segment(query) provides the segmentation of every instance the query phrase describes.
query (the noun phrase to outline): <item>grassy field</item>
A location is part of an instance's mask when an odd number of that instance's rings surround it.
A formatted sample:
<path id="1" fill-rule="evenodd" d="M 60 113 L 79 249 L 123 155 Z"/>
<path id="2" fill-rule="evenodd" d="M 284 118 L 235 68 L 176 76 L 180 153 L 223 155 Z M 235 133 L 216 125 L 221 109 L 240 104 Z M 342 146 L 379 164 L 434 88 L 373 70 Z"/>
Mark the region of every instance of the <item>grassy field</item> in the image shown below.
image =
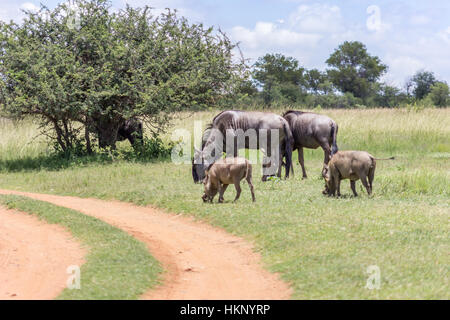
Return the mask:
<path id="1" fill-rule="evenodd" d="M 128 201 L 143 205 L 151 204 L 175 212 L 194 216 L 249 239 L 261 253 L 268 269 L 279 272 L 294 288 L 293 298 L 308 299 L 322 298 L 341 299 L 449 299 L 450 243 L 449 233 L 450 197 L 450 109 L 426 109 L 418 111 L 406 110 L 369 109 L 365 110 L 320 110 L 331 117 L 339 124 L 338 144 L 341 150 L 365 150 L 377 157 L 397 156 L 395 161 L 378 162 L 374 185 L 374 195 L 369 198 L 357 182 L 360 197 L 353 199 L 348 181 L 344 181 L 341 190 L 343 197 L 336 199 L 322 196 L 323 181 L 319 178 L 323 156 L 322 150 L 306 150 L 305 155 L 308 180 L 301 180 L 301 168 L 296 162 L 295 177 L 286 181 L 276 180 L 264 183 L 260 181 L 261 174 L 259 165 L 254 166 L 254 180 L 257 202 L 253 205 L 247 185 L 243 185 L 243 193 L 238 204 L 231 204 L 235 188 L 229 188 L 225 194 L 226 204 L 203 204 L 201 200 L 202 186 L 193 184 L 189 165 L 175 165 L 168 161 L 149 163 L 117 161 L 102 162 L 86 159 L 56 160 L 48 156 L 46 144 L 41 140 L 32 140 L 37 128 L 29 121 L 15 124 L 7 122 L 0 123 L 0 188 Z M 194 120 L 204 120 L 204 126 L 218 111 L 181 115 L 174 127 L 192 130 Z M 366 271 L 370 265 L 379 266 L 381 274 L 381 287 L 377 291 L 365 288 L 369 275 Z M 120 147 L 129 148 L 125 141 Z"/>
<path id="2" fill-rule="evenodd" d="M 158 275 L 161 271 L 160 264 L 149 254 L 145 245 L 126 233 L 99 220 L 82 214 L 78 212 L 40 201 L 32 200 L 24 197 L 0 195 L 0 204 L 37 216 L 51 224 L 57 224 L 66 228 L 85 246 L 89 248 L 89 252 L 86 258 L 86 263 L 81 266 L 81 289 L 75 290 L 65 289 L 57 299 L 83 300 L 114 299 L 138 299 L 141 294 L 157 283 Z"/>

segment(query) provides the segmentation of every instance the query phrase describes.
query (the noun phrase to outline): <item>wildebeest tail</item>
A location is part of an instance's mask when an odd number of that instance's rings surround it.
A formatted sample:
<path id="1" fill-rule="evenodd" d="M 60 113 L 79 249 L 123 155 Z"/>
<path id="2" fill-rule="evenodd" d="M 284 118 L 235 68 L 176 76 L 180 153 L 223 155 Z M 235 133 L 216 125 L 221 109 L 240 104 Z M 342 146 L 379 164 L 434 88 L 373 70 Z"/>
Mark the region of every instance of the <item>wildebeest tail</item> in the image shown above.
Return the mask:
<path id="1" fill-rule="evenodd" d="M 285 148 L 284 152 L 286 157 L 286 177 L 289 177 L 290 170 L 292 170 L 292 175 L 294 175 L 294 171 L 293 167 L 292 158 L 293 147 L 294 141 L 291 129 L 290 128 L 288 123 L 286 122 L 283 127 L 284 128 L 285 138 Z"/>
<path id="2" fill-rule="evenodd" d="M 197 173 L 195 168 L 194 159 L 192 159 L 192 176 L 195 183 L 198 183 L 199 179 L 199 177 Z"/>
<path id="3" fill-rule="evenodd" d="M 338 152 L 337 140 L 338 126 L 334 121 L 331 125 L 331 129 L 332 145 L 331 156 Z"/>

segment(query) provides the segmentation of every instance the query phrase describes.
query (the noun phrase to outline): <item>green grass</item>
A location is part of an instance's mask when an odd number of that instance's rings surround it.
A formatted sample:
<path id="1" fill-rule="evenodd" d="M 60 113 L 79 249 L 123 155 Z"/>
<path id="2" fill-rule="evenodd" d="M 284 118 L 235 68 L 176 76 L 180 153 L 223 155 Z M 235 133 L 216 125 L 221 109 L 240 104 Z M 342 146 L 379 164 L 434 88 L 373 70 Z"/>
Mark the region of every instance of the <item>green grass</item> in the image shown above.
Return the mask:
<path id="1" fill-rule="evenodd" d="M 302 181 L 300 165 L 295 165 L 296 177 L 285 181 L 260 182 L 260 165 L 254 165 L 254 179 L 257 202 L 252 204 L 248 187 L 244 183 L 242 197 L 236 205 L 229 202 L 234 198 L 234 188 L 230 187 L 225 194 L 226 204 L 203 204 L 201 200 L 202 185 L 193 185 L 189 165 L 175 165 L 169 162 L 139 163 L 116 161 L 105 163 L 93 161 L 80 163 L 70 162 L 58 167 L 44 166 L 20 168 L 20 156 L 4 155 L 0 147 L 0 187 L 18 190 L 127 201 L 142 205 L 152 204 L 173 212 L 187 214 L 225 228 L 229 232 L 243 236 L 255 244 L 269 270 L 280 272 L 283 278 L 291 283 L 294 290 L 293 298 L 370 299 L 449 299 L 450 241 L 449 237 L 450 175 L 450 109 L 427 109 L 417 112 L 401 110 L 369 109 L 365 110 L 320 110 L 335 119 L 339 125 L 338 145 L 342 149 L 367 150 L 376 157 L 397 156 L 396 161 L 378 161 L 374 184 L 374 195 L 369 198 L 358 181 L 357 188 L 361 197 L 352 198 L 348 180 L 343 182 L 342 189 L 343 197 L 338 199 L 322 196 L 323 182 L 319 177 L 323 155 L 322 150 L 306 150 L 305 157 L 309 179 Z M 365 289 L 367 279 L 366 268 L 371 265 L 378 265 L 381 271 L 381 287 L 378 291 Z M 204 120 L 204 126 L 217 111 L 197 113 L 175 123 L 175 128 L 193 129 L 193 120 Z M 1 165 L 1 158 L 7 157 L 10 167 Z M 37 159 L 35 153 L 29 159 Z"/>
<path id="2" fill-rule="evenodd" d="M 161 271 L 160 265 L 149 253 L 145 245 L 124 232 L 97 219 L 87 216 L 75 211 L 60 207 L 44 202 L 17 196 L 0 196 L 0 202 L 12 209 L 16 209 L 36 216 L 51 224 L 58 224 L 68 229 L 89 251 L 86 257 L 86 263 L 81 266 L 81 290 L 64 289 L 57 299 L 72 300 L 114 299 L 138 299 L 140 295 L 157 283 L 158 275 Z"/>

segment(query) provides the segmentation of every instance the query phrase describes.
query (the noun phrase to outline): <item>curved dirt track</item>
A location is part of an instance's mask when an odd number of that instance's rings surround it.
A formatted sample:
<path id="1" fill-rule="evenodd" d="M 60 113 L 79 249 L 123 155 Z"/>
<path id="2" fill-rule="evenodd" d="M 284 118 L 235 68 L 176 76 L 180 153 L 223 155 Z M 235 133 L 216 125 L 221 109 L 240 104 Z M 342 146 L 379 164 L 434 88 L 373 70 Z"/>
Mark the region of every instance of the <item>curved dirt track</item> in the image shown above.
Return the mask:
<path id="1" fill-rule="evenodd" d="M 0 300 L 13 300 L 17 299 L 34 300 L 40 299 L 45 300 L 56 298 L 66 286 L 66 282 L 70 275 L 66 273 L 68 267 L 74 265 L 81 266 L 84 262 L 85 250 L 73 239 L 71 234 L 63 228 L 56 225 L 47 224 L 36 217 L 20 212 L 0 207 Z"/>
<path id="2" fill-rule="evenodd" d="M 165 270 L 161 286 L 149 291 L 142 296 L 143 299 L 197 299 L 201 300 L 220 299 L 288 299 L 292 293 L 288 285 L 279 279 L 277 275 L 263 269 L 260 262 L 260 256 L 252 250 L 252 246 L 240 238 L 229 234 L 222 230 L 183 216 L 164 213 L 159 210 L 148 207 L 140 207 L 123 202 L 29 193 L 4 190 L 0 190 L 0 194 L 12 194 L 21 195 L 73 209 L 102 220 L 127 232 L 145 243 L 154 257 L 161 262 Z"/>

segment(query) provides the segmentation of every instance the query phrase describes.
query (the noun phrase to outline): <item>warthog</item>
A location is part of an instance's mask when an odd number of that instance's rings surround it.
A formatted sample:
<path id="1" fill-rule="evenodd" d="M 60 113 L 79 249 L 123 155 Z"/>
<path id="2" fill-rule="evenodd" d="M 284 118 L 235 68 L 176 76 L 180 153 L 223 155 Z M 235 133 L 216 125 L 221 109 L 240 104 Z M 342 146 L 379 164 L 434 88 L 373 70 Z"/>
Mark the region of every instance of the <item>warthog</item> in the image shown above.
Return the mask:
<path id="1" fill-rule="evenodd" d="M 205 189 L 204 195 L 202 196 L 203 202 L 212 202 L 215 196 L 219 191 L 219 203 L 222 203 L 224 200 L 223 196 L 229 184 L 234 184 L 237 192 L 236 196 L 234 200 L 235 202 L 239 199 L 241 192 L 240 181 L 245 178 L 249 185 L 253 202 L 255 201 L 254 187 L 252 183 L 252 167 L 250 163 L 247 159 L 236 157 L 237 158 L 229 157 L 224 159 L 220 159 L 216 161 L 207 169 L 205 178 L 203 182 Z"/>
<path id="2" fill-rule="evenodd" d="M 336 140 L 336 138 L 338 131 L 338 125 L 330 118 L 324 115 L 307 112 L 289 110 L 282 115 L 288 122 L 291 129 L 294 140 L 294 144 L 293 151 L 298 148 L 298 156 L 299 162 L 302 168 L 303 178 L 307 178 L 307 176 L 304 164 L 303 148 L 308 148 L 315 149 L 320 146 L 324 151 L 324 166 L 327 164 L 331 156 L 338 151 Z"/>
<path id="3" fill-rule="evenodd" d="M 327 166 L 324 167 L 324 177 L 326 182 L 326 186 L 323 193 L 326 194 L 335 196 L 337 190 L 337 196 L 340 196 L 340 182 L 344 179 L 350 179 L 350 183 L 354 196 L 358 196 L 355 187 L 355 181 L 360 180 L 366 189 L 368 194 L 371 195 L 372 191 L 372 182 L 373 182 L 376 165 L 376 160 L 394 160 L 394 157 L 386 159 L 379 159 L 375 158 L 367 152 L 363 151 L 339 151 L 333 155 Z"/>

